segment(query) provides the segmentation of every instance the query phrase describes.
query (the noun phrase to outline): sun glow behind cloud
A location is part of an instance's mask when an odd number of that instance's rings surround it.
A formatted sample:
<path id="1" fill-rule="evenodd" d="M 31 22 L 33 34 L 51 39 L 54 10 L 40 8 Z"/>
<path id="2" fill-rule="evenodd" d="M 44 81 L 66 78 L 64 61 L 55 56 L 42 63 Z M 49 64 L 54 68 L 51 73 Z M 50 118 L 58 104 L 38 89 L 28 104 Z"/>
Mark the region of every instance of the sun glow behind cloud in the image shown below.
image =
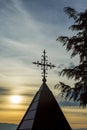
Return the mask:
<path id="1" fill-rule="evenodd" d="M 22 100 L 21 96 L 17 95 L 14 95 L 10 96 L 10 102 L 14 104 L 20 104 Z"/>

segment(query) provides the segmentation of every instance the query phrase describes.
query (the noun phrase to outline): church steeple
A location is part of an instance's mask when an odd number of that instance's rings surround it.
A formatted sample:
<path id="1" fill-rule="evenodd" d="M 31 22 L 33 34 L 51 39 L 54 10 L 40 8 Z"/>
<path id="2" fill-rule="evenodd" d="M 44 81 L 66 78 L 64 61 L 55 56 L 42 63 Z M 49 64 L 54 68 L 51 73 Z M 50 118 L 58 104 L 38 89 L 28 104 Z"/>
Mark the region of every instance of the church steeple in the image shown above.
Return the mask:
<path id="1" fill-rule="evenodd" d="M 42 72 L 42 77 L 43 77 L 42 81 L 45 83 L 47 80 L 46 81 L 48 67 L 51 69 L 57 66 L 50 64 L 52 63 L 48 63 L 46 52 L 44 49 L 42 57 L 41 62 L 37 61 L 38 62 L 32 62 L 32 63 L 37 65 L 38 67 L 40 64 Z"/>
<path id="2" fill-rule="evenodd" d="M 41 62 L 37 61 L 38 62 L 33 62 L 33 63 L 38 65 L 38 66 L 40 65 L 43 71 L 42 75 L 43 79 L 43 82 L 39 90 L 34 97 L 29 107 L 26 112 L 17 129 L 18 130 L 72 130 L 63 113 L 61 109 L 58 104 L 58 103 L 55 99 L 54 95 L 53 94 L 48 87 L 46 83 L 46 78 L 47 74 L 46 76 L 47 67 L 51 67 L 49 68 L 56 67 L 50 63 L 48 63 L 46 54 L 45 49 L 42 56 L 42 58 Z"/>

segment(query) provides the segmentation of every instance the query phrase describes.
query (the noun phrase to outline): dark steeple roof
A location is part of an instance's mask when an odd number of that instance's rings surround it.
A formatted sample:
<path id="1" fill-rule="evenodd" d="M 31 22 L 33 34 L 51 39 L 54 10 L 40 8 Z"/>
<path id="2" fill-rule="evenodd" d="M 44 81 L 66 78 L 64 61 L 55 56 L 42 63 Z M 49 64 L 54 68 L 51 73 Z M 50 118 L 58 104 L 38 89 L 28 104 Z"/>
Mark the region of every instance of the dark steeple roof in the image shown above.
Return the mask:
<path id="1" fill-rule="evenodd" d="M 64 115 L 59 106 L 52 93 L 45 82 L 44 81 L 40 88 L 38 92 L 36 94 L 31 104 L 22 120 L 17 129 L 18 130 L 71 130 L 71 128 Z"/>

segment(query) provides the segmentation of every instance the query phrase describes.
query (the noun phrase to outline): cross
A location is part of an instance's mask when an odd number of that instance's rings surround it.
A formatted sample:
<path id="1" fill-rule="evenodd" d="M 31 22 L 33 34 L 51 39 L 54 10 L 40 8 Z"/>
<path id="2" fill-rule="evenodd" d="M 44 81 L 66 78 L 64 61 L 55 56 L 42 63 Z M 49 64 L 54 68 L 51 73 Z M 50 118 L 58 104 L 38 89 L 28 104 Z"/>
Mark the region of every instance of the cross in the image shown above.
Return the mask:
<path id="1" fill-rule="evenodd" d="M 42 75 L 43 79 L 42 80 L 45 84 L 46 80 L 47 74 L 46 70 L 47 72 L 49 66 L 50 70 L 51 69 L 57 66 L 50 64 L 52 63 L 48 63 L 47 56 L 46 55 L 46 51 L 44 49 L 42 57 L 41 62 L 37 61 L 38 62 L 32 62 L 32 63 L 37 65 L 38 68 L 40 64 L 41 68 L 42 72 L 43 70 Z"/>

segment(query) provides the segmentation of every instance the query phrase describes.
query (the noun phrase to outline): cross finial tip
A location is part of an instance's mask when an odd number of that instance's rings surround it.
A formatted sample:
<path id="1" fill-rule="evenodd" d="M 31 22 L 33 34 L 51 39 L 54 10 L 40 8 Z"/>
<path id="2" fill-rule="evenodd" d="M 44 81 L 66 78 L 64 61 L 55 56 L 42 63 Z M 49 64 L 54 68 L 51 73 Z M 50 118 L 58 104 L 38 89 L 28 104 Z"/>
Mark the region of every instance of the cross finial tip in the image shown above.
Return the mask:
<path id="1" fill-rule="evenodd" d="M 46 73 L 48 66 L 50 69 L 55 67 L 57 66 L 50 64 L 52 63 L 48 63 L 48 62 L 45 49 L 44 49 L 42 57 L 44 58 L 40 60 L 42 61 L 41 62 L 37 61 L 38 62 L 33 62 L 33 64 L 37 64 L 39 66 L 40 64 L 42 71 L 43 69 L 43 71 L 42 75 L 43 73 L 42 77 L 44 78 L 42 80 L 45 84 L 46 80 L 46 77 L 47 73 Z"/>

